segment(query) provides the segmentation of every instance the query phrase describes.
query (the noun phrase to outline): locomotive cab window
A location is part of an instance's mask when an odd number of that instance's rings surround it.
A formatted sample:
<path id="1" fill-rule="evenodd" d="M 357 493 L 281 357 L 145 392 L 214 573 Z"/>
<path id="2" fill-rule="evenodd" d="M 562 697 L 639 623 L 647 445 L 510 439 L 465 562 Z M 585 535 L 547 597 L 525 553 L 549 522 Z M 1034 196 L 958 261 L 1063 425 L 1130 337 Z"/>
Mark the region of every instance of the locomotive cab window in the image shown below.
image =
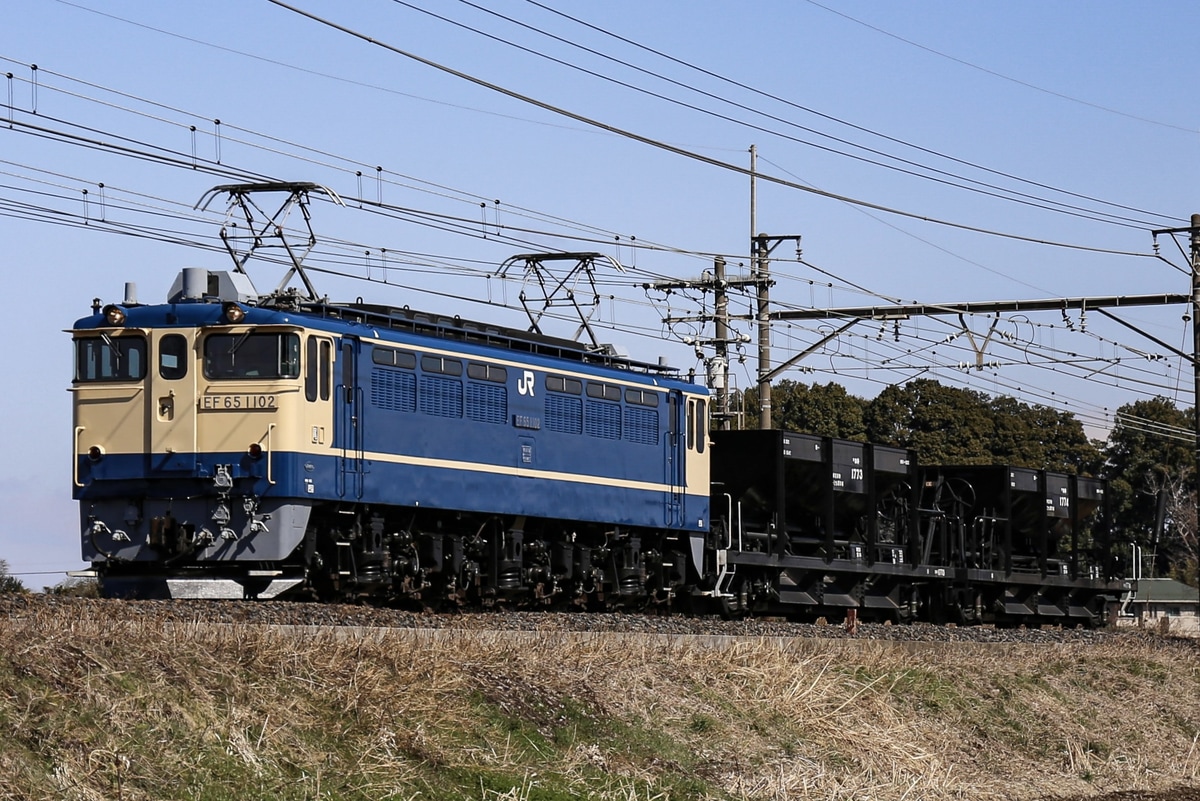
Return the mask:
<path id="1" fill-rule="evenodd" d="M 188 343 L 185 336 L 178 334 L 168 334 L 161 339 L 158 349 L 158 367 L 160 377 L 167 380 L 177 380 L 186 377 L 188 370 Z"/>
<path id="2" fill-rule="evenodd" d="M 144 337 L 127 335 L 116 337 L 102 335 L 95 337 L 85 337 L 76 340 L 76 370 L 75 381 L 80 382 L 107 382 L 140 380 L 145 376 L 147 346 Z"/>
<path id="3" fill-rule="evenodd" d="M 310 335 L 306 341 L 305 364 L 305 396 L 307 401 L 312 402 L 316 401 L 318 397 L 319 371 L 318 348 L 318 341 L 316 337 Z"/>
<path id="4" fill-rule="evenodd" d="M 298 378 L 300 374 L 300 336 L 294 333 L 262 333 L 247 332 L 240 334 L 209 334 L 204 343 L 204 376 L 210 379 L 266 378 L 271 379 Z"/>

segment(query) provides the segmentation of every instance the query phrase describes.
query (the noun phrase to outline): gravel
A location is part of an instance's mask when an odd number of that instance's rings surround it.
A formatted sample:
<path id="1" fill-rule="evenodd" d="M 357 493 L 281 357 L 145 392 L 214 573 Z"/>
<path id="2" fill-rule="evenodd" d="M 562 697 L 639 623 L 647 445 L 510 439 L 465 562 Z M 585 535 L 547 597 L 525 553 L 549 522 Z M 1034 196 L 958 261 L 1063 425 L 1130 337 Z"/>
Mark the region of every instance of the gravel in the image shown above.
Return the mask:
<path id="1" fill-rule="evenodd" d="M 804 623 L 775 618 L 722 619 L 715 617 L 668 616 L 625 613 L 486 611 L 439 614 L 410 611 L 380 606 L 271 601 L 211 601 L 189 600 L 130 601 L 35 594 L 0 594 L 0 617 L 17 617 L 45 613 L 84 617 L 256 625 L 479 630 L 496 631 L 543 631 L 623 632 L 670 635 L 737 636 L 908 642 L 947 642 L 1037 644 L 1132 641 L 1197 650 L 1200 642 L 1163 636 L 1135 629 L 1037 628 L 1000 628 L 986 625 L 957 627 L 926 624 L 896 625 L 862 622 L 853 634 L 839 624 Z"/>

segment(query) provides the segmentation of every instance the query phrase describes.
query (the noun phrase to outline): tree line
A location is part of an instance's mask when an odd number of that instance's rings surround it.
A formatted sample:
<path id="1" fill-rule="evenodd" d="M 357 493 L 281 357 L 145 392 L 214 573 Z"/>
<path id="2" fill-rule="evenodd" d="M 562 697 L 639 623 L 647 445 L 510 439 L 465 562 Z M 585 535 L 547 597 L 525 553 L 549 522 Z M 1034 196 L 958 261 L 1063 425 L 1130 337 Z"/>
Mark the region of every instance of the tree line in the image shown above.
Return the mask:
<path id="1" fill-rule="evenodd" d="M 922 464 L 989 464 L 1040 469 L 1109 479 L 1109 515 L 1115 528 L 1144 548 L 1144 575 L 1169 576 L 1196 583 L 1197 543 L 1194 418 L 1192 409 L 1181 409 L 1165 397 L 1136 401 L 1117 408 L 1113 426 L 1106 439 L 1089 439 L 1081 422 L 1071 413 L 1002 396 L 946 386 L 932 379 L 920 379 L 888 387 L 872 400 L 850 395 L 843 386 L 782 380 L 772 387 L 772 424 L 776 428 L 912 449 Z M 758 394 L 752 388 L 740 394 L 745 417 L 733 423 L 752 427 L 758 416 Z"/>

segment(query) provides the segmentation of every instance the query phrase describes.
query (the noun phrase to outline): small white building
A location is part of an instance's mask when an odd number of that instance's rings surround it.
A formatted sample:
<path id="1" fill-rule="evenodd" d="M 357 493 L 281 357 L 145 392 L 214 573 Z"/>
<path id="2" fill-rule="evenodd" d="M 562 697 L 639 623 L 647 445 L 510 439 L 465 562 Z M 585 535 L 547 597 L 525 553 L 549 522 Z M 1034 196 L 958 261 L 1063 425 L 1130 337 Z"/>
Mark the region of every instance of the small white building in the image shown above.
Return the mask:
<path id="1" fill-rule="evenodd" d="M 1160 578 L 1139 578 L 1137 582 L 1137 590 L 1122 604 L 1118 621 L 1118 626 L 1137 626 L 1177 635 L 1200 636 L 1200 590 L 1172 579 Z"/>

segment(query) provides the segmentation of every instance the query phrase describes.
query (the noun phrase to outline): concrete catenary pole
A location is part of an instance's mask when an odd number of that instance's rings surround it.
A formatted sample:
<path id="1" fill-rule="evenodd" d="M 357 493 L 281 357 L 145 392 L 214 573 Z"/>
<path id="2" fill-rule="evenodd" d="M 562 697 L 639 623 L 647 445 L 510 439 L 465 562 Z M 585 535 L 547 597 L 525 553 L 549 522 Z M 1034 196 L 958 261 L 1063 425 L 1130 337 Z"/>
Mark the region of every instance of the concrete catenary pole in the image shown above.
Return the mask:
<path id="1" fill-rule="evenodd" d="M 714 261 L 715 352 L 716 356 L 714 367 L 718 373 L 717 396 L 717 409 L 713 416 L 718 430 L 728 430 L 730 426 L 729 413 L 729 369 L 728 340 L 728 299 L 726 290 L 725 259 L 718 255 Z"/>
<path id="2" fill-rule="evenodd" d="M 758 351 L 757 388 L 760 411 L 759 429 L 770 429 L 772 425 L 770 366 L 770 303 L 769 296 L 770 278 L 767 240 L 756 231 L 756 146 L 752 145 L 750 149 L 750 169 L 751 191 L 750 201 L 751 231 L 751 252 L 756 290 L 757 304 L 756 315 L 758 334 Z"/>
<path id="3" fill-rule="evenodd" d="M 1194 481 L 1196 485 L 1196 517 L 1194 534 L 1197 538 L 1197 585 L 1200 589 L 1200 214 L 1192 214 L 1190 231 L 1192 299 L 1191 320 L 1193 336 L 1194 414 L 1194 423 L 1196 431 L 1194 470 Z"/>

